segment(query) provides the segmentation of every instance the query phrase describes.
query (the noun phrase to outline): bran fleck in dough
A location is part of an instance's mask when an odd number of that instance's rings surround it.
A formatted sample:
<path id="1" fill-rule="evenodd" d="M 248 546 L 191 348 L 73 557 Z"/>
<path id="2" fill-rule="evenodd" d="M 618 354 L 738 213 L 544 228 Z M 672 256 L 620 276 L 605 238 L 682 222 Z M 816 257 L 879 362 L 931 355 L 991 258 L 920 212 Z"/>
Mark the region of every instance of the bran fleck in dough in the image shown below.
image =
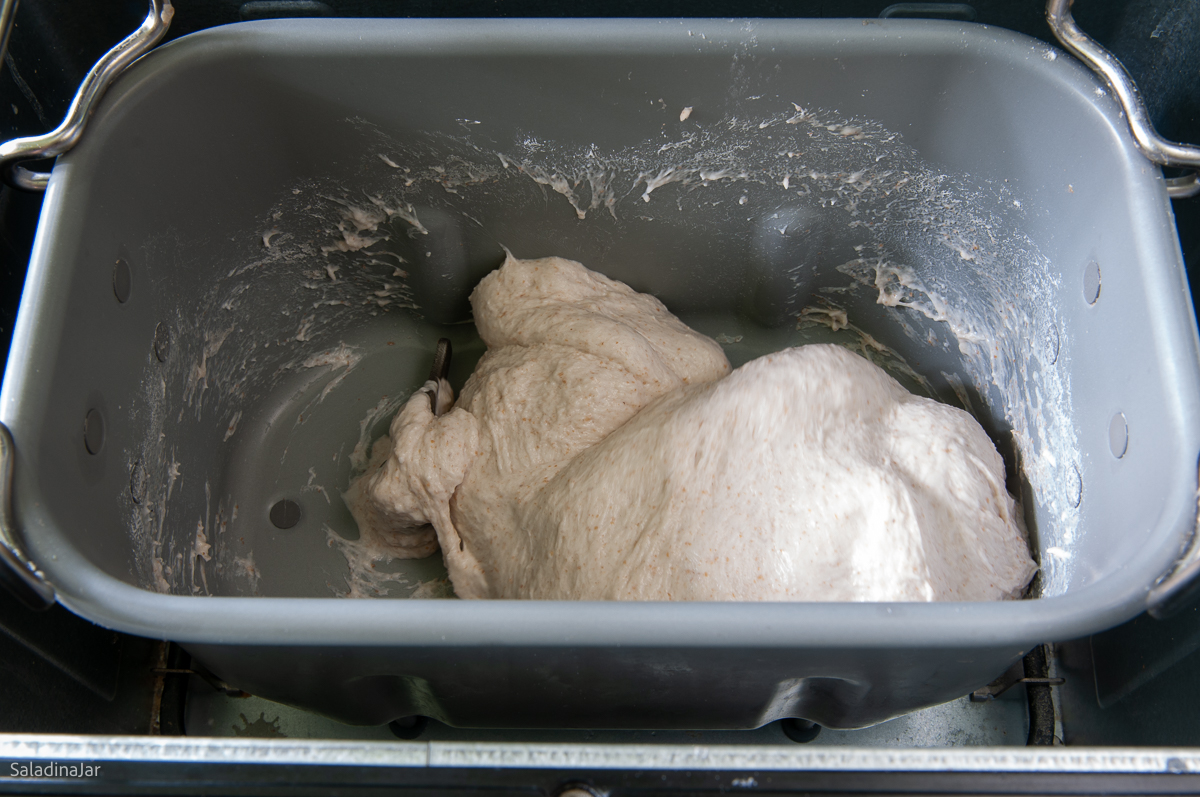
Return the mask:
<path id="1" fill-rule="evenodd" d="M 757 359 L 732 372 L 718 344 L 680 323 L 659 301 L 562 258 L 522 261 L 510 256 L 501 268 L 485 277 L 470 296 L 477 327 L 488 349 L 451 410 L 435 418 L 426 392 L 419 392 L 402 408 L 345 497 L 364 535 L 384 540 L 396 556 L 422 557 L 441 547 L 455 591 L 462 598 L 855 601 L 993 600 L 1018 597 L 1036 570 L 1015 503 L 1004 487 L 1004 466 L 991 441 L 968 412 L 913 395 L 874 364 L 838 346 L 810 344 Z"/>

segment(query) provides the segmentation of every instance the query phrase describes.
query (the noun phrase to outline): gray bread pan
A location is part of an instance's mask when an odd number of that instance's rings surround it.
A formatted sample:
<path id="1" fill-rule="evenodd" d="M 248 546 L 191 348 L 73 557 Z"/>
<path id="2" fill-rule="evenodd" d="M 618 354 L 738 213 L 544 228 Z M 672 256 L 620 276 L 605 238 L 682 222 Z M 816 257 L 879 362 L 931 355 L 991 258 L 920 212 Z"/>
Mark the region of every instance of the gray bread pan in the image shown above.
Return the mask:
<path id="1" fill-rule="evenodd" d="M 15 444 L 13 507 L 27 553 L 67 608 L 107 628 L 179 642 L 223 680 L 257 695 L 366 725 L 420 713 L 458 726 L 750 728 L 787 716 L 850 729 L 958 697 L 991 681 L 1035 644 L 1090 635 L 1146 610 L 1153 589 L 1186 553 L 1195 528 L 1200 422 L 1197 332 L 1161 171 L 1138 154 L 1112 97 L 1088 71 L 1055 48 L 1000 29 L 933 21 L 330 21 L 255 22 L 204 31 L 169 44 L 136 62 L 107 93 L 79 147 L 59 159 L 50 180 L 0 401 Z M 501 262 L 505 246 L 519 257 L 566 256 L 660 298 L 677 316 L 722 343 L 734 366 L 767 352 L 818 340 L 843 344 L 875 360 L 913 390 L 971 410 L 1001 449 L 1041 568 L 1025 599 L 992 603 L 856 604 L 474 602 L 454 600 L 439 559 L 370 562 L 339 496 L 396 407 L 424 381 L 439 337 L 455 343 L 451 382 L 459 388 L 482 352 L 466 300 L 474 284 Z"/>

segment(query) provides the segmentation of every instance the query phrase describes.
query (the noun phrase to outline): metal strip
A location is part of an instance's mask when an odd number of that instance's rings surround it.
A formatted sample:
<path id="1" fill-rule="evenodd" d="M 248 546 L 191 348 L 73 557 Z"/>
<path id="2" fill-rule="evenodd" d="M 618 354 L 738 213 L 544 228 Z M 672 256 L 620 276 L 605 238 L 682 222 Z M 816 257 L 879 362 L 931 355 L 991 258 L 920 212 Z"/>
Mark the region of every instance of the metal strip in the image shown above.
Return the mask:
<path id="1" fill-rule="evenodd" d="M 430 766 L 448 767 L 561 768 L 687 770 L 882 771 L 952 771 L 1068 773 L 1103 772 L 1155 773 L 1172 772 L 1200 772 L 1200 750 L 1088 749 L 1030 751 L 1001 748 L 980 748 L 967 750 L 842 748 L 834 750 L 785 746 L 714 746 L 566 745 L 430 743 Z"/>
<path id="2" fill-rule="evenodd" d="M 1130 773 L 1135 774 L 1200 773 L 1200 748 L 1051 748 L 895 749 L 877 748 L 799 749 L 794 746 L 748 746 L 622 745 L 494 743 L 301 741 L 288 739 L 230 739 L 224 738 L 2 734 L 0 738 L 0 759 L 20 761 L 99 761 L 400 767 L 653 770 L 1071 773 Z"/>
<path id="3" fill-rule="evenodd" d="M 0 734 L 0 759 L 19 761 L 103 761 L 177 763 L 324 765 L 330 766 L 424 767 L 429 765 L 428 743 L 398 742 L 373 743 L 279 739 L 243 739 L 148 736 L 102 736 L 43 734 Z"/>

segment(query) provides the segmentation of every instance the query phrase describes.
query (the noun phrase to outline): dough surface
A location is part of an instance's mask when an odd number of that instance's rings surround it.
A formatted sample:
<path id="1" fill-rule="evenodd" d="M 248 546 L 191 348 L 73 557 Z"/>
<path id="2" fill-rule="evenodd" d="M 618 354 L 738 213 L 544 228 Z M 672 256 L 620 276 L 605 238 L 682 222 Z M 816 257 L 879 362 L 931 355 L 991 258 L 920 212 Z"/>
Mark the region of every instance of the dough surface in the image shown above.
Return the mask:
<path id="1" fill-rule="evenodd" d="M 471 297 L 477 327 L 488 349 L 451 410 L 435 418 L 426 393 L 416 393 L 392 421 L 390 436 L 376 443 L 371 464 L 345 495 L 363 534 L 384 539 L 397 556 L 426 556 L 440 545 L 456 593 L 464 598 L 853 601 L 991 600 L 1018 597 L 1036 570 L 1014 500 L 1005 490 L 1003 462 L 979 424 L 965 411 L 911 394 L 879 367 L 837 345 L 808 345 L 761 357 L 732 372 L 718 344 L 676 320 L 657 300 L 561 258 L 524 261 L 511 258 L 478 285 Z"/>

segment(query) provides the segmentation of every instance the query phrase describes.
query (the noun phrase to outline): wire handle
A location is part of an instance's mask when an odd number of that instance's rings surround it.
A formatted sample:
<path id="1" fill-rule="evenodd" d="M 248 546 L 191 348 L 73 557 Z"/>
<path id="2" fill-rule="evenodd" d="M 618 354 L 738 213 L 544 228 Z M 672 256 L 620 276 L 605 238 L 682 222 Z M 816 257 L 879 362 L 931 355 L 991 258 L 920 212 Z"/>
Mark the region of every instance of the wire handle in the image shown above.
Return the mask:
<path id="1" fill-rule="evenodd" d="M 45 191 L 49 181 L 49 173 L 32 171 L 19 165 L 19 161 L 44 157 L 54 157 L 68 151 L 78 143 L 85 126 L 102 96 L 115 78 L 142 55 L 151 49 L 165 36 L 174 13 L 170 0 L 150 0 L 148 15 L 138 29 L 107 52 L 88 73 L 77 92 L 63 122 L 54 130 L 44 135 L 10 140 L 0 145 L 0 176 L 10 186 L 31 191 Z"/>
<path id="2" fill-rule="evenodd" d="M 1069 10 L 1071 0 L 1048 0 L 1046 10 L 1047 22 L 1058 40 L 1066 49 L 1105 79 L 1124 112 L 1136 144 L 1145 157 L 1157 164 L 1200 170 L 1200 147 L 1170 141 L 1158 135 L 1150 119 L 1135 82 L 1120 61 L 1111 53 L 1079 28 Z M 1166 179 L 1168 195 L 1175 200 L 1200 194 L 1200 171 L 1193 171 L 1190 175 Z"/>

